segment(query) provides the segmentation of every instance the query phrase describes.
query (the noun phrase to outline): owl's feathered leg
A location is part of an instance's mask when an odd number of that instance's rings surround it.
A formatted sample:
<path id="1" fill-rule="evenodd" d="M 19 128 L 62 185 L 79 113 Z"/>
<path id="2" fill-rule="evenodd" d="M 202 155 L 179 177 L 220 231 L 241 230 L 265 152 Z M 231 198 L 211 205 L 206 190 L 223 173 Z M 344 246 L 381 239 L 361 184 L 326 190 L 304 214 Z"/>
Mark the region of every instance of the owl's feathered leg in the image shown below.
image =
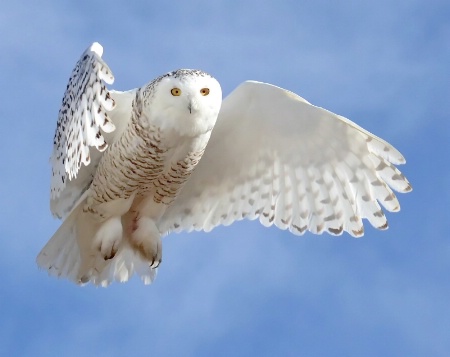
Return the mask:
<path id="1" fill-rule="evenodd" d="M 86 205 L 84 210 L 80 213 L 77 219 L 77 240 L 80 251 L 81 264 L 78 274 L 78 279 L 82 284 L 90 280 L 92 276 L 99 276 L 112 258 L 114 258 L 121 245 L 123 234 L 122 217 L 129 209 L 133 201 L 134 197 L 127 199 L 122 199 L 105 203 L 94 207 L 90 207 Z M 105 216 L 109 218 L 100 218 Z"/>
<path id="2" fill-rule="evenodd" d="M 78 274 L 78 279 L 80 283 L 84 283 L 90 280 L 91 276 L 99 275 L 106 265 L 116 254 L 119 248 L 122 238 L 123 233 L 121 217 L 113 216 L 102 222 L 98 222 L 91 217 L 86 217 L 86 212 L 83 217 L 79 218 L 77 226 L 77 240 L 80 250 L 80 254 L 81 262 Z"/>
<path id="3" fill-rule="evenodd" d="M 130 213 L 126 219 L 128 228 L 126 236 L 132 248 L 138 252 L 149 264 L 150 268 L 157 268 L 161 262 L 162 258 L 162 247 L 161 234 L 155 223 L 161 216 L 166 208 L 164 204 L 154 202 L 153 196 L 146 196 L 148 197 L 136 199 L 131 208 Z"/>
<path id="4" fill-rule="evenodd" d="M 121 217 L 111 217 L 101 224 L 100 228 L 97 231 L 93 240 L 94 248 L 95 249 L 100 252 L 104 260 L 112 259 L 115 255 L 118 249 L 122 236 L 123 232 L 122 228 Z"/>
<path id="5" fill-rule="evenodd" d="M 133 222 L 132 230 L 131 232 L 129 241 L 134 249 L 135 248 L 149 263 L 151 268 L 157 268 L 161 262 L 162 258 L 162 246 L 161 235 L 153 219 L 145 216 L 137 217 Z"/>

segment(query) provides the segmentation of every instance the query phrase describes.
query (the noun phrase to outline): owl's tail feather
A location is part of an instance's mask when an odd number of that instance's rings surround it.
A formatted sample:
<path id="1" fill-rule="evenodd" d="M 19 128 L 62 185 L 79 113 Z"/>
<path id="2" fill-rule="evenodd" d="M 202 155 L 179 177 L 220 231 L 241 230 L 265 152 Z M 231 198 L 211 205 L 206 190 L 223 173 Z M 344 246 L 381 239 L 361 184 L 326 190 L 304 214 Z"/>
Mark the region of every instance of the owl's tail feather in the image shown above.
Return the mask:
<path id="1" fill-rule="evenodd" d="M 123 239 L 114 258 L 106 260 L 88 243 L 92 240 L 95 234 L 95 227 L 91 226 L 84 220 L 78 220 L 84 203 L 84 196 L 78 203 L 49 241 L 40 252 L 37 258 L 37 263 L 39 267 L 48 271 L 49 275 L 70 279 L 78 284 L 84 284 L 90 282 L 96 285 L 107 286 L 113 281 L 127 282 L 136 271 L 145 284 L 150 284 L 156 277 L 157 269 L 152 269 L 149 265 L 130 245 L 127 239 Z M 82 230 L 83 235 L 82 239 L 77 239 L 77 235 Z M 81 249 L 84 253 L 82 260 Z"/>
<path id="2" fill-rule="evenodd" d="M 48 270 L 49 275 L 60 277 L 64 277 L 76 282 L 81 260 L 80 257 L 80 252 L 76 237 L 76 229 L 77 215 L 81 209 L 81 205 L 77 205 L 65 219 L 62 224 L 52 237 L 43 248 L 37 257 L 37 263 L 40 268 Z"/>

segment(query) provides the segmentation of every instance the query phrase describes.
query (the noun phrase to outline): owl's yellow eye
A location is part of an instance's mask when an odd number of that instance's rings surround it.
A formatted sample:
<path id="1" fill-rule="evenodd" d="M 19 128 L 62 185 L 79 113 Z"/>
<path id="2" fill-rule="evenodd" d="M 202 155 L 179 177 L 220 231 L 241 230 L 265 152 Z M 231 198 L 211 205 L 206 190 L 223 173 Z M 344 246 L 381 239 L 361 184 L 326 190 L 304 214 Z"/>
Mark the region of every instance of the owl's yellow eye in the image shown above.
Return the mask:
<path id="1" fill-rule="evenodd" d="M 203 96 L 207 96 L 210 92 L 210 89 L 208 88 L 203 88 L 200 90 L 200 94 Z"/>
<path id="2" fill-rule="evenodd" d="M 171 89 L 171 94 L 174 96 L 180 96 L 181 94 L 181 89 L 174 87 L 176 88 Z"/>

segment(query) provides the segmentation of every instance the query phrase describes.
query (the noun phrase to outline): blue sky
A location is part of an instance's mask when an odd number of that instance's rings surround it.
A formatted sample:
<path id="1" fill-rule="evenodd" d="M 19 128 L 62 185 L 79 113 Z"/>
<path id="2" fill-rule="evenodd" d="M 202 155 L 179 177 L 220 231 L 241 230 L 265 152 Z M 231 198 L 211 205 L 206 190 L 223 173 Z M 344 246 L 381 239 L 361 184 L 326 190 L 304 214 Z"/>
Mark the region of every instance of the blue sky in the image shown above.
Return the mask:
<path id="1" fill-rule="evenodd" d="M 450 223 L 448 211 L 450 204 L 449 138 L 450 134 L 450 3 L 446 1 L 300 1 L 188 1 L 155 2 L 135 1 L 130 5 L 108 2 L 43 2 L 7 2 L 0 13 L 0 93 L 1 149 L 0 228 L 2 242 L 0 312 L 0 354 L 7 356 L 121 356 L 125 355 L 198 356 L 447 356 L 450 349 Z M 365 237 L 294 236 L 274 228 L 267 229 L 254 222 L 243 222 L 211 232 L 171 235 L 164 240 L 164 262 L 153 285 L 145 286 L 137 279 L 105 289 L 88 286 L 80 288 L 69 282 L 49 277 L 35 265 L 35 256 L 60 224 L 49 214 L 49 158 L 58 109 L 70 73 L 81 52 L 95 40 L 104 45 L 104 57 L 116 76 L 115 89 L 125 90 L 140 86 L 161 74 L 176 68 L 199 68 L 211 73 L 221 82 L 225 95 L 244 80 L 251 79 L 272 83 L 294 91 L 315 104 L 345 116 L 396 146 L 408 160 L 401 169 L 413 184 L 414 192 L 399 197 L 403 209 L 397 214 L 388 214 L 390 229 L 381 233 L 367 226 Z"/>

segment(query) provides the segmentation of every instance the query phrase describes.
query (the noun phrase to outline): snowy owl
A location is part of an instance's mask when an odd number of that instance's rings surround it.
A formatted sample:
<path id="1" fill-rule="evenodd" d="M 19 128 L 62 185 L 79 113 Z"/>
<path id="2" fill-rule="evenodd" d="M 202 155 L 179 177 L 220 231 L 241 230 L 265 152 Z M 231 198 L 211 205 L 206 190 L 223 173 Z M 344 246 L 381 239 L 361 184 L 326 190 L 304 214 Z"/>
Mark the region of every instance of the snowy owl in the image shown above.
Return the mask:
<path id="1" fill-rule="evenodd" d="M 50 206 L 52 213 L 64 222 L 38 255 L 38 265 L 59 277 L 66 277 L 80 284 L 90 283 L 105 286 L 115 280 L 125 282 L 136 272 L 146 284 L 152 282 L 162 258 L 162 237 L 172 232 L 202 230 L 207 232 L 219 225 L 229 225 L 236 220 L 257 219 L 265 226 L 274 225 L 299 236 L 306 232 L 340 235 L 345 231 L 356 237 L 364 235 L 362 219 L 366 219 L 376 228 L 387 229 L 387 220 L 379 204 L 389 211 L 399 211 L 399 203 L 393 191 L 406 192 L 412 190 L 409 182 L 394 165 L 405 163 L 404 158 L 394 147 L 345 118 L 313 105 L 292 92 L 266 83 L 245 81 L 223 100 L 220 84 L 211 75 L 199 70 L 181 69 L 162 75 L 143 87 L 124 92 L 108 90 L 104 84 L 113 84 L 114 77 L 102 57 L 103 47 L 95 42 L 83 54 L 75 66 L 66 89 L 59 114 L 51 159 L 52 169 Z"/>

